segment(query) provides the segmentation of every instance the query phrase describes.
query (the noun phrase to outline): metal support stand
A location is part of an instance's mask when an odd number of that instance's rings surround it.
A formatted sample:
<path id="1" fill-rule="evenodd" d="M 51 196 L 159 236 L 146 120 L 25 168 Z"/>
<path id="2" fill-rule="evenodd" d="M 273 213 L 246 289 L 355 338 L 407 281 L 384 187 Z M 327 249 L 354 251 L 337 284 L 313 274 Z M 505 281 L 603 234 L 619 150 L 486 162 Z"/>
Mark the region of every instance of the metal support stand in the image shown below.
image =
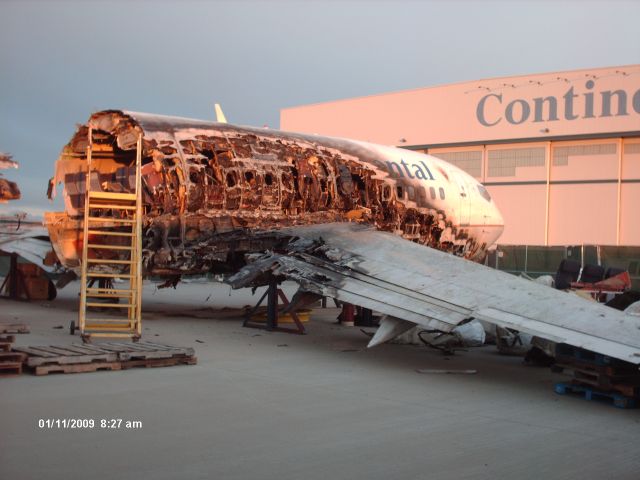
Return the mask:
<path id="1" fill-rule="evenodd" d="M 20 293 L 19 286 L 22 287 L 22 292 L 26 296 L 27 300 L 31 301 L 23 274 L 18 268 L 18 256 L 15 252 L 8 255 L 10 258 L 10 266 L 9 271 L 4 281 L 0 287 L 0 293 L 6 290 L 7 297 L 14 300 L 20 300 Z"/>
<path id="2" fill-rule="evenodd" d="M 277 280 L 271 279 L 267 289 L 252 310 L 248 312 L 243 323 L 243 327 L 262 329 L 269 331 L 275 331 L 304 335 L 306 331 L 296 312 L 291 310 L 287 312 L 292 318 L 297 328 L 289 328 L 278 326 L 278 320 L 279 314 L 286 310 L 289 305 L 289 301 L 284 293 L 278 286 Z M 266 324 L 256 322 L 252 318 L 261 306 L 265 298 L 267 298 L 267 311 Z M 282 302 L 280 305 L 279 300 Z"/>
<path id="3" fill-rule="evenodd" d="M 356 307 L 357 313 L 355 317 L 355 326 L 370 327 L 377 326 L 374 321 L 373 314 L 372 310 L 367 308 L 361 307 Z"/>

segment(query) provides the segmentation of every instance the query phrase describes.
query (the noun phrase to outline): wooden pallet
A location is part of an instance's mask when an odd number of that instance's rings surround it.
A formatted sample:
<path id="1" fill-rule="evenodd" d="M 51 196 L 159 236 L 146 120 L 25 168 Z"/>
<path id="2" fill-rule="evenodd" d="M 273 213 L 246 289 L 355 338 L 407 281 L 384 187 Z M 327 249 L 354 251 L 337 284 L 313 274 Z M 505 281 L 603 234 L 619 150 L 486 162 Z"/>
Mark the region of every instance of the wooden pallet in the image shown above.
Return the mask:
<path id="1" fill-rule="evenodd" d="M 89 345 L 74 344 L 69 346 L 40 346 L 14 347 L 14 351 L 22 352 L 28 355 L 26 363 L 29 367 L 33 368 L 44 365 L 59 365 L 90 364 L 94 362 L 118 362 L 117 354 Z"/>
<path id="2" fill-rule="evenodd" d="M 608 392 L 582 385 L 579 385 L 571 383 L 557 383 L 554 388 L 555 392 L 562 395 L 567 394 L 576 394 L 584 396 L 585 400 L 591 401 L 596 400 L 612 403 L 616 408 L 637 408 L 638 402 L 636 398 L 629 397 L 617 392 Z"/>
<path id="3" fill-rule="evenodd" d="M 62 346 L 37 346 L 17 347 L 13 348 L 26 358 L 25 363 L 37 375 L 45 375 L 51 373 L 77 373 L 92 372 L 100 370 L 116 370 L 140 367 L 162 367 L 178 365 L 193 365 L 197 363 L 194 349 L 189 347 L 179 347 L 148 342 L 135 343 L 115 342 L 106 342 L 97 344 L 77 344 Z"/>
<path id="4" fill-rule="evenodd" d="M 576 347 L 558 343 L 556 347 L 556 363 L 552 369 L 557 372 L 562 372 L 570 376 L 573 388 L 584 388 L 586 392 L 590 392 L 594 395 L 619 395 L 632 400 L 640 400 L 640 373 L 636 365 L 617 359 Z"/>
<path id="5" fill-rule="evenodd" d="M 13 334 L 20 333 L 18 334 L 26 333 L 30 333 L 30 327 L 24 324 L 16 324 L 0 323 L 0 334 Z"/>
<path id="6" fill-rule="evenodd" d="M 629 368 L 630 364 L 622 360 L 611 357 L 605 355 L 581 348 L 565 344 L 556 344 L 555 356 L 557 363 L 567 363 L 574 364 L 579 363 L 594 366 L 609 366 L 618 369 L 622 369 Z"/>
<path id="7" fill-rule="evenodd" d="M 121 362 L 122 369 L 126 369 L 144 367 L 142 368 L 164 367 L 180 365 L 193 365 L 197 364 L 197 358 L 194 356 L 174 356 L 169 358 L 160 358 L 142 359 L 125 361 Z"/>
<path id="8" fill-rule="evenodd" d="M 12 345 L 15 341 L 15 335 L 0 335 L 0 351 L 5 351 L 7 352 L 11 350 Z"/>
<path id="9" fill-rule="evenodd" d="M 121 363 L 116 361 L 117 362 L 97 362 L 73 364 L 55 364 L 39 365 L 33 368 L 33 373 L 38 376 L 45 375 L 52 373 L 82 373 L 93 372 L 101 370 L 121 370 Z"/>
<path id="10" fill-rule="evenodd" d="M 166 359 L 177 357 L 192 357 L 195 353 L 194 349 L 189 347 L 180 347 L 149 342 L 128 343 L 124 342 L 102 342 L 94 345 L 104 350 L 117 353 L 119 360 L 124 362 L 128 361 L 137 360 Z"/>
<path id="11" fill-rule="evenodd" d="M 0 377 L 16 376 L 22 374 L 22 369 L 23 363 L 26 358 L 25 354 L 17 352 L 0 352 Z"/>

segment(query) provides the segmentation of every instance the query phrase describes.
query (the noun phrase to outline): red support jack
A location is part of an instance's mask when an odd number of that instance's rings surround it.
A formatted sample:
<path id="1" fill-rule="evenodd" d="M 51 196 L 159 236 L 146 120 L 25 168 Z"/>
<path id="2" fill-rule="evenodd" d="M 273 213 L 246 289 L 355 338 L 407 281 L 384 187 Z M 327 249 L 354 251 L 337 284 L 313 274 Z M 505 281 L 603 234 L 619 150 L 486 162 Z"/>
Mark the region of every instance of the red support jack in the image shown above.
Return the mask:
<path id="1" fill-rule="evenodd" d="M 355 306 L 351 304 L 347 303 L 342 303 L 342 311 L 338 317 L 341 324 L 345 326 L 355 326 Z"/>

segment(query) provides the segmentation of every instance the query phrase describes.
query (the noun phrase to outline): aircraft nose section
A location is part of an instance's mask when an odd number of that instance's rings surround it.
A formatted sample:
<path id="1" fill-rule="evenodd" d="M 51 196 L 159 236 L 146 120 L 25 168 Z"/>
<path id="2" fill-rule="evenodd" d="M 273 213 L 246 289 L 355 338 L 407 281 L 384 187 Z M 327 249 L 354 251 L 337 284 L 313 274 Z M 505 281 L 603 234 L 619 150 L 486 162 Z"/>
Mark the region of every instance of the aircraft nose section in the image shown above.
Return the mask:
<path id="1" fill-rule="evenodd" d="M 494 222 L 495 224 L 504 227 L 504 219 L 500 210 L 497 205 L 493 202 L 492 201 L 491 208 L 492 211 L 491 216 L 495 219 Z"/>
<path id="2" fill-rule="evenodd" d="M 485 217 L 485 224 L 491 227 L 489 228 L 494 234 L 493 242 L 497 241 L 497 240 L 502 234 L 504 230 L 504 220 L 501 211 L 493 200 L 487 207 L 487 213 Z"/>

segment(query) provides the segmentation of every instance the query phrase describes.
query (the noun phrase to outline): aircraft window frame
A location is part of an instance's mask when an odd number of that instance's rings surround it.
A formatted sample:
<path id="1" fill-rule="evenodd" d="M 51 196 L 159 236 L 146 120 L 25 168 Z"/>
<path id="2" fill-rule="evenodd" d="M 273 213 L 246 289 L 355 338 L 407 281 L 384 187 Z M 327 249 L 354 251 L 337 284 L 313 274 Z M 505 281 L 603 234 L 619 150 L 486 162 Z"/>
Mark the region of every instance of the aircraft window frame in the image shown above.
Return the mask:
<path id="1" fill-rule="evenodd" d="M 477 188 L 480 194 L 487 202 L 491 202 L 492 198 L 490 194 L 484 185 L 480 184 L 477 184 Z"/>
<path id="2" fill-rule="evenodd" d="M 419 201 L 423 206 L 426 202 L 427 198 L 426 190 L 424 186 L 420 186 L 418 187 L 417 196 Z"/>
<path id="3" fill-rule="evenodd" d="M 435 187 L 431 186 L 432 187 L 429 187 L 430 196 L 432 200 L 435 200 L 437 197 Z"/>
<path id="4" fill-rule="evenodd" d="M 443 188 L 444 187 L 439 187 L 439 195 L 441 200 L 445 200 L 445 192 Z"/>
<path id="5" fill-rule="evenodd" d="M 255 179 L 255 176 L 253 172 L 248 170 L 244 172 L 244 177 L 246 182 L 250 182 L 251 180 Z"/>
<path id="6" fill-rule="evenodd" d="M 226 175 L 225 182 L 227 187 L 230 188 L 235 188 L 238 184 L 236 173 L 236 172 L 232 171 L 228 171 Z"/>

